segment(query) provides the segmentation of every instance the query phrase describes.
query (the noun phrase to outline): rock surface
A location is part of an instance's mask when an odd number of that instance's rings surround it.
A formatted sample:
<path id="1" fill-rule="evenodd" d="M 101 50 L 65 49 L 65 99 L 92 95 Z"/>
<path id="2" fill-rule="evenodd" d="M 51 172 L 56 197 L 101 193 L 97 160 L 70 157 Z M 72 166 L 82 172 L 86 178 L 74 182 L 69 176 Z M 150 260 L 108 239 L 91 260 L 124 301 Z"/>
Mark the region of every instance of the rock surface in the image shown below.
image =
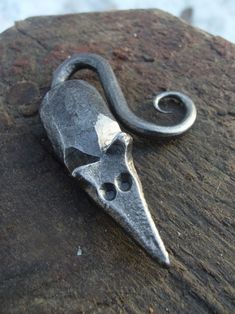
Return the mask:
<path id="1" fill-rule="evenodd" d="M 215 37 L 193 28 L 175 17 L 159 11 L 130 11 L 120 12 L 31 18 L 17 23 L 14 27 L 1 34 L 0 45 L 1 66 L 0 71 L 0 216 L 1 226 L 0 249 L 0 295 L 1 313 L 209 313 L 234 313 L 234 294 L 235 253 L 234 246 L 234 171 L 235 61 L 235 46 L 221 38 Z M 134 137 L 134 160 L 153 216 L 170 255 L 172 266 L 167 270 L 161 268 L 139 249 L 113 220 L 92 202 L 54 157 L 38 115 L 38 107 L 43 96 L 49 88 L 53 70 L 68 56 L 79 52 L 92 52 L 100 54 L 110 61 L 130 106 L 137 114 L 150 120 L 159 119 L 150 103 L 154 92 L 171 89 L 181 91 L 191 96 L 198 108 L 198 118 L 194 127 L 184 136 L 175 140 L 153 141 Z M 85 71 L 76 76 L 88 79 L 98 86 L 96 75 Z"/>

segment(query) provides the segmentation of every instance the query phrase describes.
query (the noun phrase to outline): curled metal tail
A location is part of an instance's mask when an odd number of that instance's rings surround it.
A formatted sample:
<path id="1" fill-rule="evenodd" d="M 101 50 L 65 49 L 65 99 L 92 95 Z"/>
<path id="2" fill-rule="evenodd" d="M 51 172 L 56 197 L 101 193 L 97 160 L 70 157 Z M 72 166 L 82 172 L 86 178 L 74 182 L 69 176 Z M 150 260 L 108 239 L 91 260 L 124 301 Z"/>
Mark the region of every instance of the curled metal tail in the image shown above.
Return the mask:
<path id="1" fill-rule="evenodd" d="M 165 92 L 162 93 L 157 96 L 154 101 L 154 107 L 159 111 L 163 113 L 169 113 L 159 107 L 160 101 L 164 98 L 174 98 L 180 101 L 181 105 L 183 105 L 185 114 L 183 118 L 179 123 L 169 126 L 164 126 L 149 122 L 135 115 L 130 109 L 119 85 L 115 75 L 109 63 L 103 58 L 95 54 L 87 53 L 80 53 L 82 54 L 75 55 L 65 61 L 58 67 L 53 76 L 52 87 L 66 80 L 79 69 L 90 69 L 96 72 L 98 75 L 105 93 L 110 108 L 113 113 L 124 125 L 128 129 L 134 133 L 144 136 L 157 137 L 166 137 L 179 135 L 187 131 L 195 122 L 197 113 L 196 108 L 192 100 L 187 96 L 181 93 L 173 91 Z"/>

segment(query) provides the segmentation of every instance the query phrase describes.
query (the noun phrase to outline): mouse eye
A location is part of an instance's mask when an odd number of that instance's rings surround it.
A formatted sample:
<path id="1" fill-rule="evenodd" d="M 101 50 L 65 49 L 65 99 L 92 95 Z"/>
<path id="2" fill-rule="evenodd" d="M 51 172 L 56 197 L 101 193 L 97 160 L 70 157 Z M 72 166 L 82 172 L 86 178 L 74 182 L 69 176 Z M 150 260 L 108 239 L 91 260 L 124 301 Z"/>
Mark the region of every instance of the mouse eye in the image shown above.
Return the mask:
<path id="1" fill-rule="evenodd" d="M 103 183 L 100 188 L 99 191 L 101 195 L 105 200 L 110 201 L 114 200 L 116 196 L 116 189 L 114 185 L 115 184 L 109 183 Z"/>
<path id="2" fill-rule="evenodd" d="M 126 172 L 121 173 L 116 179 L 116 182 L 118 187 L 120 190 L 125 192 L 130 190 L 132 185 L 132 178 L 130 174 Z"/>

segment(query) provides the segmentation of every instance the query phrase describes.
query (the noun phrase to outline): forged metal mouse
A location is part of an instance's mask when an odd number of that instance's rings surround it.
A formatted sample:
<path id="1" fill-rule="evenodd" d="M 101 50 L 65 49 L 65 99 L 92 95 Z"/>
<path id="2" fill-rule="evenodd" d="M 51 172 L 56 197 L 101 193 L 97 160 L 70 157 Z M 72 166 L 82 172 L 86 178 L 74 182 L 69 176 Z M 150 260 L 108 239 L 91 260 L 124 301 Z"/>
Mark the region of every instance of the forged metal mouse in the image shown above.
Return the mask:
<path id="1" fill-rule="evenodd" d="M 106 60 L 95 54 L 84 53 L 72 57 L 63 62 L 54 73 L 51 89 L 44 98 L 40 110 L 41 119 L 56 153 L 72 175 L 94 200 L 123 227 L 142 248 L 161 264 L 166 266 L 170 264 L 168 254 L 161 239 L 150 213 L 144 197 L 142 187 L 133 163 L 132 154 L 132 137 L 122 131 L 114 116 L 128 129 L 137 134 L 152 137 L 180 135 L 189 129 L 193 124 L 196 118 L 196 109 L 190 98 L 178 92 L 165 92 L 156 97 L 154 104 L 156 109 L 164 112 L 158 105 L 161 99 L 168 97 L 177 98 L 185 108 L 185 116 L 181 122 L 172 126 L 159 126 L 141 119 L 134 114 L 129 108 L 110 65 Z M 73 73 L 84 68 L 90 69 L 97 72 L 103 87 L 109 108 L 95 88 L 83 80 L 68 80 Z"/>

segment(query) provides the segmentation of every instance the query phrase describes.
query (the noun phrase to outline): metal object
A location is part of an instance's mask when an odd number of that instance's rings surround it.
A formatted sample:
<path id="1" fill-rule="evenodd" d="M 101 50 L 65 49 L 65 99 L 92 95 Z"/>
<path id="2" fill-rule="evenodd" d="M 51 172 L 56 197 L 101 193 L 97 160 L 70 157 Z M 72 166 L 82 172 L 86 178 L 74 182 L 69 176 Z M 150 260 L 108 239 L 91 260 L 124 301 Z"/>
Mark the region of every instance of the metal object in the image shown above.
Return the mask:
<path id="1" fill-rule="evenodd" d="M 156 98 L 154 104 L 156 109 L 164 111 L 158 107 L 160 100 L 165 97 L 171 97 L 179 99 L 185 108 L 185 117 L 179 124 L 172 126 L 159 126 L 143 120 L 136 116 L 129 108 L 110 65 L 106 60 L 96 54 L 79 54 L 68 59 L 58 67 L 54 74 L 51 89 L 46 95 L 41 106 L 40 113 L 42 121 L 56 153 L 66 166 L 70 172 L 84 188 L 90 196 L 128 232 L 152 257 L 165 266 L 169 264 L 169 257 L 152 218 L 143 194 L 142 187 L 133 163 L 132 154 L 132 137 L 121 130 L 114 117 L 115 116 L 131 131 L 141 135 L 150 136 L 172 136 L 181 134 L 189 129 L 196 119 L 196 109 L 189 97 L 177 92 L 171 92 L 163 93 Z M 78 70 L 86 68 L 91 69 L 98 73 L 101 82 L 110 108 L 110 111 L 96 89 L 86 82 L 79 80 L 68 80 L 71 75 Z"/>

